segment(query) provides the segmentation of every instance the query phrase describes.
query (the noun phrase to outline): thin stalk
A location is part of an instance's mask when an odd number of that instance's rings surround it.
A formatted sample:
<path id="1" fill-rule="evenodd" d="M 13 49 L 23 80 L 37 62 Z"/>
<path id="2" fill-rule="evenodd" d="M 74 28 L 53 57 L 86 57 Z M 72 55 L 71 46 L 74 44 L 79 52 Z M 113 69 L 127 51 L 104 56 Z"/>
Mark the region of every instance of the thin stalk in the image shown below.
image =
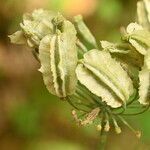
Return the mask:
<path id="1" fill-rule="evenodd" d="M 98 150 L 105 150 L 107 139 L 107 132 L 104 131 L 104 128 L 102 128 L 100 135 L 100 141 L 99 145 Z"/>
<path id="2" fill-rule="evenodd" d="M 106 117 L 103 113 L 102 122 L 102 129 L 100 133 L 100 142 L 97 150 L 105 150 L 107 140 L 107 136 L 108 132 L 106 132 L 104 127 L 105 125 L 105 117 Z"/>
<path id="3" fill-rule="evenodd" d="M 76 43 L 79 48 L 79 50 L 80 48 L 83 54 L 87 52 L 88 50 L 84 44 L 78 39 L 77 39 Z"/>
<path id="4" fill-rule="evenodd" d="M 133 116 L 142 114 L 147 111 L 150 107 L 150 105 L 148 105 L 145 109 L 139 112 L 133 113 L 122 114 L 122 115 L 127 116 Z"/>
<path id="5" fill-rule="evenodd" d="M 125 108 L 124 107 L 120 108 L 122 109 L 120 112 L 116 113 L 111 113 L 114 115 L 119 115 L 124 113 L 125 112 Z M 109 110 L 109 112 L 110 112 L 110 111 Z"/>
<path id="6" fill-rule="evenodd" d="M 72 104 L 71 98 L 68 96 L 66 99 L 67 101 L 74 109 L 85 112 L 89 112 L 85 110 L 77 107 L 76 104 L 75 106 L 73 102 Z"/>
<path id="7" fill-rule="evenodd" d="M 138 96 L 137 91 L 135 91 L 132 98 L 131 99 L 127 104 L 127 106 L 130 105 L 138 99 Z"/>
<path id="8" fill-rule="evenodd" d="M 83 92 L 87 94 L 85 95 L 88 95 L 92 100 L 93 101 L 99 105 L 103 105 L 102 101 L 101 103 L 98 97 L 89 92 L 83 87 L 79 85 L 78 88 L 79 89 Z"/>
<path id="9" fill-rule="evenodd" d="M 67 101 L 74 109 L 79 110 L 81 110 L 79 108 L 74 105 L 71 101 L 69 97 L 66 98 Z"/>

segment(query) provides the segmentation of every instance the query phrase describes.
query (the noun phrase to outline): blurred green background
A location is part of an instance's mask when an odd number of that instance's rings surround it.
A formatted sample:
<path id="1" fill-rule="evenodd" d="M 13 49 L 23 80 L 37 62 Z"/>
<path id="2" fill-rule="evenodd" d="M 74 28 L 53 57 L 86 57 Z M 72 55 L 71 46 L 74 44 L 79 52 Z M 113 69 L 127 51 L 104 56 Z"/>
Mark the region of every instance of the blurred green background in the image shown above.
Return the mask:
<path id="1" fill-rule="evenodd" d="M 7 36 L 15 31 L 19 28 L 18 24 L 21 22 L 22 14 L 25 12 L 30 12 L 36 8 L 43 8 L 61 12 L 66 16 L 71 19 L 72 16 L 79 14 L 83 15 L 88 26 L 97 38 L 100 40 L 119 41 L 120 37 L 119 30 L 122 25 L 125 26 L 130 22 L 135 20 L 136 8 L 136 0 L 41 0 L 0 0 L 0 150 L 96 150 L 99 143 L 99 133 L 95 131 L 95 127 L 78 127 L 73 120 L 71 116 L 71 107 L 63 101 L 61 101 L 49 94 L 43 83 L 41 74 L 37 71 L 40 66 L 36 60 L 32 56 L 30 49 L 24 46 L 11 45 Z M 128 119 L 134 127 L 134 128 L 142 130 L 142 137 L 140 140 L 135 137 L 135 135 L 122 125 L 123 131 L 120 135 L 116 135 L 112 130 L 109 135 L 106 150 L 150 150 L 150 111 L 140 116 L 134 117 Z"/>

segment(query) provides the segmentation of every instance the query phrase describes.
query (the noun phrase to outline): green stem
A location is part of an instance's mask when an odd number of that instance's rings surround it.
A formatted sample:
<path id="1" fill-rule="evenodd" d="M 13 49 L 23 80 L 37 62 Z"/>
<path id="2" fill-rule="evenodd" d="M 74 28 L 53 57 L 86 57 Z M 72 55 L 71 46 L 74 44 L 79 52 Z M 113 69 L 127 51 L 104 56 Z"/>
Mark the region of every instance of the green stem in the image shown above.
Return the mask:
<path id="1" fill-rule="evenodd" d="M 105 150 L 107 139 L 107 132 L 104 131 L 104 128 L 102 128 L 100 135 L 100 142 L 98 148 L 98 150 Z"/>
<path id="2" fill-rule="evenodd" d="M 102 129 L 100 133 L 100 142 L 98 146 L 98 150 L 105 150 L 105 148 L 107 140 L 107 136 L 108 132 L 105 131 L 106 117 L 107 116 L 103 113 L 101 114 L 102 116 L 101 115 L 102 120 L 102 124 L 100 125 L 102 125 Z"/>

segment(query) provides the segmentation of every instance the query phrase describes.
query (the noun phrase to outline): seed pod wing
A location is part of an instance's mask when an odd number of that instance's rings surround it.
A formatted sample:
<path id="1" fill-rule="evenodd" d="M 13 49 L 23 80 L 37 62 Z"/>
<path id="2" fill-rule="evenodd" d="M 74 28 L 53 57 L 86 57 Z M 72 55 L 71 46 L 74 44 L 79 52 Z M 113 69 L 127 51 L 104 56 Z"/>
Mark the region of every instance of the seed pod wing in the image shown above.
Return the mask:
<path id="1" fill-rule="evenodd" d="M 62 90 L 63 88 L 65 94 L 65 92 L 69 95 L 70 95 L 74 92 L 77 81 L 75 73 L 75 69 L 77 64 L 77 56 L 76 39 L 76 31 L 72 23 L 68 21 L 64 21 L 62 29 L 62 33 L 60 33 L 60 38 L 59 49 L 60 61 L 58 66 L 60 71 L 62 82 L 63 80 Z"/>
<path id="2" fill-rule="evenodd" d="M 129 53 L 129 47 L 127 45 L 123 44 L 116 44 L 106 41 L 100 41 L 101 45 L 103 49 L 109 51 L 111 53 L 118 53 L 125 54 Z"/>
<path id="3" fill-rule="evenodd" d="M 137 15 L 138 23 L 144 27 L 145 28 L 149 30 L 150 29 L 150 25 L 147 13 L 147 9 L 145 5 L 144 1 L 140 1 L 138 2 L 137 3 Z"/>
<path id="4" fill-rule="evenodd" d="M 147 69 L 150 71 L 150 49 L 149 49 L 146 54 L 144 58 L 144 62 Z"/>
<path id="5" fill-rule="evenodd" d="M 140 71 L 139 76 L 140 83 L 139 92 L 139 102 L 144 105 L 145 105 L 149 104 L 150 100 L 150 72 L 147 68 L 143 67 L 144 68 Z"/>
<path id="6" fill-rule="evenodd" d="M 41 40 L 39 48 L 39 57 L 41 64 L 41 68 L 39 69 L 40 73 L 41 71 L 43 75 L 43 79 L 46 86 L 50 93 L 54 94 L 55 95 L 56 95 L 56 91 L 54 87 L 54 83 L 53 78 L 51 67 L 50 58 L 50 49 L 52 37 L 53 36 L 49 35 L 45 37 Z"/>
<path id="7" fill-rule="evenodd" d="M 13 34 L 8 36 L 10 38 L 11 42 L 11 43 L 18 44 L 26 44 L 26 40 L 24 35 L 22 31 L 18 31 L 14 33 Z"/>

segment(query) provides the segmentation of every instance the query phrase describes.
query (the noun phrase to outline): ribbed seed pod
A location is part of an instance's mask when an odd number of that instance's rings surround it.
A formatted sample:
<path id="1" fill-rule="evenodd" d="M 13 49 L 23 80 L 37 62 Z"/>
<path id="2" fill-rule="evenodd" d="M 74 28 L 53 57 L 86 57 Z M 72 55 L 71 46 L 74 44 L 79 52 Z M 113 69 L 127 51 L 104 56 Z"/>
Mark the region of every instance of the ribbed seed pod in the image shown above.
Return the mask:
<path id="1" fill-rule="evenodd" d="M 20 24 L 22 30 L 18 31 L 10 36 L 11 42 L 17 44 L 25 44 L 27 43 L 29 47 L 38 48 L 39 44 L 40 44 L 40 40 L 45 36 L 53 33 L 53 28 L 52 20 L 57 14 L 53 12 L 44 10 L 42 9 L 34 10 L 32 14 L 27 13 L 23 15 L 23 23 Z M 22 40 L 23 39 L 25 40 Z"/>
<path id="2" fill-rule="evenodd" d="M 20 24 L 21 28 L 24 33 L 24 34 L 27 38 L 27 42 L 30 47 L 38 47 L 41 39 L 45 36 L 49 34 L 52 34 L 53 32 L 53 25 L 51 21 L 52 21 L 52 20 L 56 15 L 57 14 L 53 12 L 40 9 L 39 10 L 35 10 L 31 15 L 29 14 L 25 14 L 23 17 L 23 23 Z"/>
<path id="3" fill-rule="evenodd" d="M 78 80 L 87 88 L 94 94 L 102 98 L 102 101 L 104 101 L 109 105 L 114 108 L 119 107 L 124 103 L 125 104 L 126 102 L 132 94 L 133 92 L 133 87 L 132 82 L 128 75 L 126 71 L 124 71 L 120 64 L 116 61 L 110 56 L 109 52 L 96 50 L 90 50 L 90 51 L 84 54 L 84 59 L 79 62 L 81 62 L 77 67 L 76 72 Z"/>
<path id="4" fill-rule="evenodd" d="M 75 73 L 75 69 L 77 64 L 77 59 L 76 38 L 76 31 L 74 27 L 70 22 L 65 20 L 63 22 L 60 30 L 56 29 L 56 34 L 52 35 L 48 35 L 43 38 L 40 43 L 39 52 L 39 57 L 41 64 L 40 72 L 41 71 L 42 72 L 44 81 L 45 84 L 50 93 L 51 93 L 58 96 L 59 97 L 65 97 L 74 93 L 77 81 Z"/>
<path id="5" fill-rule="evenodd" d="M 123 39 L 131 44 L 140 54 L 144 55 L 148 52 L 147 51 L 150 47 L 150 32 L 142 27 L 143 26 L 136 24 L 138 23 L 130 23 L 127 28 L 127 33 L 123 38 Z"/>
<path id="6" fill-rule="evenodd" d="M 107 41 L 101 41 L 101 45 L 104 51 L 105 50 L 106 50 L 110 52 L 112 56 L 114 56 L 116 58 L 120 58 L 120 60 L 126 62 L 128 64 L 132 64 L 137 67 L 141 67 L 143 64 L 143 56 L 141 55 L 135 50 L 127 43 L 123 43 L 119 44 L 111 43 Z"/>
<path id="7" fill-rule="evenodd" d="M 127 43 L 123 43 L 119 44 L 111 43 L 107 41 L 101 41 L 101 45 L 103 49 L 104 50 L 110 52 L 112 57 L 116 59 L 120 63 L 122 67 L 128 74 L 132 80 L 135 87 L 138 87 L 138 81 L 139 83 L 138 77 L 139 71 L 141 66 L 142 68 L 143 64 L 143 55 L 140 54 Z"/>

